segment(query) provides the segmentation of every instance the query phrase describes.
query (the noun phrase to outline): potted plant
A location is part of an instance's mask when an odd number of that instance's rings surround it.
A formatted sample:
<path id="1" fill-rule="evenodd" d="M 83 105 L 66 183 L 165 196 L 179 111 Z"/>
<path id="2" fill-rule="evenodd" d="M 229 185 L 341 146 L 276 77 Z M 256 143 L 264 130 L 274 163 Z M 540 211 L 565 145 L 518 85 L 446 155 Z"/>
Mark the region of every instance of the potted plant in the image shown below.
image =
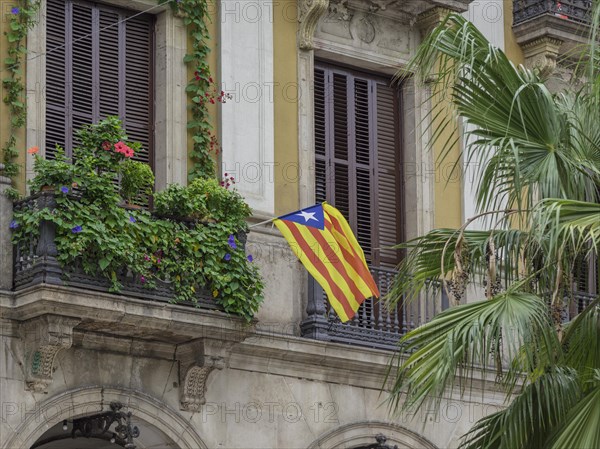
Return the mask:
<path id="1" fill-rule="evenodd" d="M 120 193 L 126 204 L 130 206 L 135 204 L 135 202 L 140 200 L 142 196 L 151 195 L 153 190 L 155 179 L 154 175 L 149 165 L 138 161 L 134 161 L 129 159 L 122 163 L 120 167 L 121 178 L 120 189 Z"/>

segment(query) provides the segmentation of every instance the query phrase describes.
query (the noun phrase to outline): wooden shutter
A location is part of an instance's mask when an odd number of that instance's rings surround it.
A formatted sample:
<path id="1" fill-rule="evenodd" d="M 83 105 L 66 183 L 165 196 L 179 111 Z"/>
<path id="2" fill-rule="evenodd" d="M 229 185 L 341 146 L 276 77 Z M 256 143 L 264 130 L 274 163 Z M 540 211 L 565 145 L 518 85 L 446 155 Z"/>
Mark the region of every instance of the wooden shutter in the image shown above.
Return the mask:
<path id="1" fill-rule="evenodd" d="M 317 63 L 314 76 L 315 152 L 316 201 L 320 202 L 326 200 L 340 210 L 348 220 L 364 252 L 368 262 L 373 266 L 394 267 L 399 261 L 399 252 L 395 250 L 379 250 L 384 246 L 390 246 L 402 241 L 402 211 L 400 142 L 399 96 L 396 89 L 389 87 L 389 80 L 325 64 Z"/>
<path id="2" fill-rule="evenodd" d="M 388 267 L 396 265 L 399 261 L 400 254 L 398 250 L 386 249 L 402 241 L 403 237 L 402 232 L 403 225 L 401 212 L 403 211 L 401 156 L 399 140 L 400 129 L 399 110 L 399 91 L 379 82 L 376 86 L 376 126 L 377 132 L 376 147 L 377 167 L 375 185 L 377 194 L 376 221 L 378 227 L 377 234 L 378 240 L 376 244 L 380 249 L 378 253 L 379 265 Z"/>
<path id="3" fill-rule="evenodd" d="M 153 86 L 154 18 L 150 15 L 143 15 L 103 5 L 76 0 L 47 0 L 47 78 L 48 94 L 46 98 L 46 157 L 53 157 L 55 145 L 63 146 L 68 156 L 72 155 L 73 146 L 77 145 L 75 133 L 83 125 L 99 121 L 109 115 L 117 115 L 122 119 L 129 138 L 142 144 L 142 148 L 134 158 L 152 165 L 153 129 Z"/>

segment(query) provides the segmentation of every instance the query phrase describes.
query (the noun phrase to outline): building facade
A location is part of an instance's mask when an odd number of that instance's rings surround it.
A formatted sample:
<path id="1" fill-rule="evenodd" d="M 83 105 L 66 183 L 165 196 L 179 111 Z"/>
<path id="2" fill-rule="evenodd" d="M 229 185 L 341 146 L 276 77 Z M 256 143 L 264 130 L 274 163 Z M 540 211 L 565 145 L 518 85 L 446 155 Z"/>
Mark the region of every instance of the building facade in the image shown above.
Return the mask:
<path id="1" fill-rule="evenodd" d="M 493 380 L 481 374 L 470 394 L 444 397 L 439 415 L 391 416 L 385 402 L 386 375 L 396 340 L 409 329 L 427 320 L 449 304 L 436 289 L 409 308 L 390 310 L 369 299 L 351 323 L 341 324 L 327 308 L 323 293 L 302 267 L 280 234 L 268 223 L 253 227 L 246 244 L 265 280 L 265 300 L 252 325 L 217 309 L 171 304 L 167 298 L 134 290 L 115 295 L 91 281 L 63 282 L 45 233 L 30 249 L 37 262 L 28 267 L 14 254 L 8 231 L 14 203 L 0 195 L 0 350 L 0 448 L 110 448 L 113 431 L 101 433 L 103 415 L 138 427 L 139 435 L 132 440 L 137 448 L 339 448 L 394 447 L 415 449 L 453 447 L 478 419 L 503 407 L 504 395 L 492 388 Z M 398 85 L 392 77 L 406 65 L 426 33 L 449 11 L 464 13 L 516 62 L 553 70 L 582 25 L 577 15 L 590 6 L 584 2 L 564 2 L 572 11 L 540 10 L 536 1 L 508 0 L 286 0 L 278 1 L 227 0 L 207 4 L 212 51 L 207 57 L 215 82 L 231 99 L 209 106 L 211 121 L 223 151 L 218 158 L 221 173 L 231 175 L 253 210 L 252 224 L 326 200 L 343 212 L 356 233 L 382 294 L 389 288 L 400 253 L 388 247 L 439 227 L 457 227 L 472 214 L 473 194 L 467 176 L 451 179 L 451 169 L 436 163 L 438 148 L 428 151 L 428 90 L 408 80 Z M 22 168 L 15 185 L 26 195 L 26 181 L 33 177 L 33 157 L 24 150 L 37 145 L 43 157 L 52 158 L 57 143 L 69 154 L 75 144 L 73 130 L 111 114 L 120 116 L 130 137 L 143 145 L 137 159 L 152 165 L 158 191 L 173 183 L 187 184 L 192 137 L 187 128 L 190 100 L 185 86 L 196 74 L 183 63 L 191 44 L 183 17 L 155 0 L 41 0 L 35 23 L 27 37 L 27 62 L 22 73 L 26 92 L 27 124 L 16 134 Z M 2 141 L 10 132 L 8 107 L 0 106 Z M 7 18 L 16 4 L 3 0 L 2 12 Z M 0 177 L 0 189 L 7 190 L 11 180 Z M 458 123 L 447 138 L 461 132 Z M 116 443 L 128 447 L 117 434 Z"/>

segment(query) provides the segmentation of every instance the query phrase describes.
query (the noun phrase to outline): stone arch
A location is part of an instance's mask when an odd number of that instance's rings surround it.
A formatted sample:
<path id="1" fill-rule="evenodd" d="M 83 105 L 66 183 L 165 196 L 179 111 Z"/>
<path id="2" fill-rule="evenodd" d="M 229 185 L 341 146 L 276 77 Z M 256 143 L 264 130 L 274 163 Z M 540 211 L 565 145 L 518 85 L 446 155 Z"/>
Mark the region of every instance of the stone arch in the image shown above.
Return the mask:
<path id="1" fill-rule="evenodd" d="M 64 420 L 98 413 L 107 409 L 111 401 L 120 401 L 131 411 L 136 419 L 159 430 L 174 442 L 178 447 L 193 449 L 209 449 L 188 422 L 177 412 L 161 401 L 140 391 L 118 388 L 94 386 L 72 389 L 54 396 L 37 404 L 35 410 L 24 418 L 23 422 L 15 429 L 15 433 L 8 441 L 5 448 L 29 448 L 48 430 L 58 423 Z"/>
<path id="2" fill-rule="evenodd" d="M 371 444 L 375 443 L 375 435 L 382 434 L 388 438 L 386 444 L 391 446 L 398 445 L 398 449 L 437 449 L 435 445 L 420 435 L 401 426 L 392 423 L 388 423 L 381 421 L 364 421 L 344 425 L 325 433 L 310 445 L 308 449 L 349 449 Z"/>

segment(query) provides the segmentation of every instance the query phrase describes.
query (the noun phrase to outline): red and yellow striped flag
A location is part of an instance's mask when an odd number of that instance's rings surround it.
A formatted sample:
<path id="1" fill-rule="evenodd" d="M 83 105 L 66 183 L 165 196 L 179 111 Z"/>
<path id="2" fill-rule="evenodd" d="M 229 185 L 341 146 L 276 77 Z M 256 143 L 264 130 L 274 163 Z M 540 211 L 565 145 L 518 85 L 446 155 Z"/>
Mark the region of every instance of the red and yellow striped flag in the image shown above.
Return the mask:
<path id="1" fill-rule="evenodd" d="M 364 254 L 344 216 L 335 208 L 325 202 L 324 203 L 289 214 L 277 218 L 273 221 L 290 245 L 293 251 L 305 267 L 325 291 L 331 305 L 343 323 L 352 318 L 362 302 L 369 297 L 379 297 L 379 291 L 366 263 Z"/>

